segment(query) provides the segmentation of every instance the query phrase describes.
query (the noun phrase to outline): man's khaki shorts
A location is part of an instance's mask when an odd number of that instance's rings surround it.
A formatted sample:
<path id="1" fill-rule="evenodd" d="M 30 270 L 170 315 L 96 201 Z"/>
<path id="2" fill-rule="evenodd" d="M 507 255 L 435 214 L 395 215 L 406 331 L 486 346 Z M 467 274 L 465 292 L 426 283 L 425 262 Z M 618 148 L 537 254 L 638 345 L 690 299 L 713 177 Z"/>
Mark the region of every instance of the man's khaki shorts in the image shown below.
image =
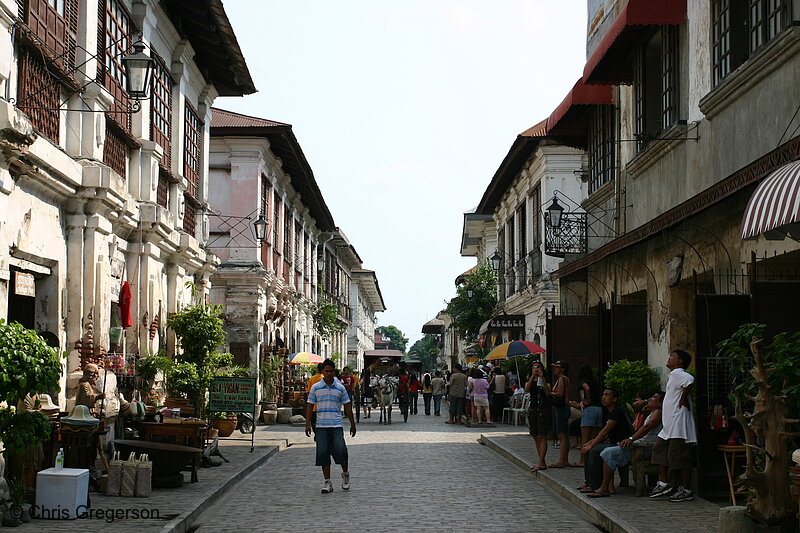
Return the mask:
<path id="1" fill-rule="evenodd" d="M 666 466 L 671 469 L 683 470 L 693 468 L 693 463 L 691 449 L 693 445 L 687 444 L 685 440 L 674 438 L 666 440 L 659 437 L 653 446 L 651 463 Z"/>

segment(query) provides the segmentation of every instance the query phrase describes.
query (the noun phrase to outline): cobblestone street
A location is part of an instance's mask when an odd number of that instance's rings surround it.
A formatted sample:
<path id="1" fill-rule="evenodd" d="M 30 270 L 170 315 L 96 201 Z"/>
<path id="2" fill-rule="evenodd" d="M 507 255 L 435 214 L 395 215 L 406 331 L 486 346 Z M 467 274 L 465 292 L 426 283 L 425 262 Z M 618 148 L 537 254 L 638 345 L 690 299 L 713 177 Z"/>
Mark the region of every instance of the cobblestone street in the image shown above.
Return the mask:
<path id="1" fill-rule="evenodd" d="M 445 417 L 411 415 L 406 425 L 395 409 L 392 426 L 380 426 L 376 415 L 360 422 L 356 438 L 346 437 L 350 455 L 351 489 L 346 492 L 341 489 L 340 467 L 332 466 L 333 494 L 321 494 L 322 480 L 321 468 L 314 466 L 314 445 L 312 439 L 304 437 L 302 428 L 276 427 L 266 430 L 277 438 L 287 438 L 293 445 L 275 456 L 238 485 L 195 523 L 198 533 L 226 531 L 288 531 L 306 527 L 315 522 L 321 527 L 347 530 L 392 531 L 543 531 L 598 532 L 595 528 L 528 474 L 477 442 L 481 433 L 507 434 L 509 426 L 475 429 L 444 424 Z"/>

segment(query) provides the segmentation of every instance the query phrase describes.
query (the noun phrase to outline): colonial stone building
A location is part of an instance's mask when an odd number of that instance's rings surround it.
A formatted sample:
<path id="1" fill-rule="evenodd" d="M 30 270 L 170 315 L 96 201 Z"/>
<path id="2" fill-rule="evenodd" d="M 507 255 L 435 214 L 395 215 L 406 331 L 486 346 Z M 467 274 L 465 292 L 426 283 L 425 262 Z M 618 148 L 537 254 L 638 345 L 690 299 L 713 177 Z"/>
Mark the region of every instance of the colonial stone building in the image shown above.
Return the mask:
<path id="1" fill-rule="evenodd" d="M 69 354 L 64 372 L 76 371 L 83 361 L 99 358 L 104 351 L 126 352 L 129 364 L 135 355 L 174 350 L 175 340 L 166 336 L 166 316 L 190 300 L 192 282 L 202 296 L 218 260 L 202 246 L 207 236 L 207 169 L 211 104 L 218 95 L 241 96 L 256 91 L 220 0 L 199 0 L 190 7 L 179 1 L 123 0 L 49 2 L 0 0 L 0 18 L 0 152 L 0 316 L 37 330 Z M 154 62 L 151 88 L 143 95 L 128 94 L 123 60 L 138 39 Z"/>
<path id="2" fill-rule="evenodd" d="M 588 195 L 579 199 L 590 226 L 606 228 L 607 237 L 591 241 L 584 253 L 571 255 L 551 277 L 559 282 L 562 307 L 575 310 L 550 320 L 550 356 L 584 361 L 601 368 L 619 359 L 644 360 L 664 374 L 664 364 L 671 350 L 683 347 L 695 356 L 701 491 L 724 488 L 724 469 L 715 445 L 726 442 L 727 432 L 714 429 L 710 414 L 728 407 L 730 363 L 716 356 L 715 345 L 745 322 L 765 322 L 770 334 L 800 328 L 793 309 L 799 295 L 796 192 L 800 173 L 799 105 L 800 101 L 800 3 L 789 0 L 676 1 L 608 0 L 590 3 L 586 62 L 581 83 L 590 87 L 612 87 L 613 102 L 576 111 L 584 123 L 567 132 L 552 124 L 547 133 L 568 143 L 583 143 L 588 149 Z"/>
<path id="3" fill-rule="evenodd" d="M 208 246 L 222 261 L 212 278 L 211 300 L 224 306 L 229 349 L 238 364 L 249 367 L 255 375 L 266 354 L 312 351 L 326 357 L 340 354 L 342 363 L 355 366 L 357 359 L 349 357 L 348 350 L 373 349 L 362 340 L 374 330 L 374 313 L 385 309 L 374 272 L 363 269 L 362 260 L 343 232 L 336 226 L 317 184 L 312 170 L 290 125 L 214 108 L 211 132 L 209 219 L 210 235 Z M 325 339 L 317 329 L 318 311 L 323 304 L 334 310 L 340 331 Z M 260 219 L 267 225 L 266 238 L 259 242 L 253 225 Z"/>
<path id="4" fill-rule="evenodd" d="M 555 197 L 566 206 L 574 198 L 581 198 L 587 185 L 581 174 L 585 164 L 585 154 L 583 150 L 562 144 L 547 135 L 547 121 L 543 121 L 519 135 L 493 177 L 475 210 L 464 215 L 461 255 L 477 257 L 480 264 L 491 263 L 498 277 L 498 313 L 483 325 L 480 332 L 485 347 L 490 348 L 511 340 L 528 340 L 539 343 L 545 343 L 547 311 L 559 304 L 557 287 L 549 280 L 549 274 L 557 269 L 560 259 L 546 255 L 545 240 L 547 226 L 543 222 L 543 212 Z"/>
<path id="5" fill-rule="evenodd" d="M 363 353 L 368 350 L 375 350 L 374 331 L 377 323 L 375 313 L 385 311 L 386 307 L 380 289 L 375 271 L 364 269 L 353 269 L 351 273 L 352 279 L 350 293 L 350 307 L 352 311 L 352 322 L 347 331 L 347 351 L 343 366 L 350 366 L 353 370 L 363 370 Z"/>

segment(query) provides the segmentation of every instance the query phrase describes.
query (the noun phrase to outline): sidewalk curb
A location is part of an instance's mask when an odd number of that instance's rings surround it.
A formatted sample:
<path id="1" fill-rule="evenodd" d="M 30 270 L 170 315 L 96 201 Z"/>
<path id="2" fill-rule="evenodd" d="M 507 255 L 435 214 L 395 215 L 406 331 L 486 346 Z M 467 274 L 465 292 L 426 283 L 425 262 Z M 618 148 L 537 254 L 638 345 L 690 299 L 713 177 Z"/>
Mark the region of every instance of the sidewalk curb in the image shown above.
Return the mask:
<path id="1" fill-rule="evenodd" d="M 288 440 L 280 439 L 278 445 L 270 445 L 266 451 L 230 477 L 219 482 L 210 488 L 197 500 L 190 505 L 186 510 L 160 530 L 160 533 L 185 533 L 188 529 L 199 517 L 206 508 L 221 497 L 231 488 L 256 469 L 263 465 L 274 455 L 288 446 Z"/>
<path id="2" fill-rule="evenodd" d="M 529 473 L 534 478 L 588 515 L 595 525 L 599 526 L 611 533 L 641 533 L 639 529 L 619 518 L 609 516 L 602 510 L 592 505 L 589 500 L 583 498 L 544 473 L 540 472 Z M 512 463 L 527 471 L 534 466 L 513 452 L 504 448 L 498 444 L 489 436 L 482 434 L 479 441 Z"/>

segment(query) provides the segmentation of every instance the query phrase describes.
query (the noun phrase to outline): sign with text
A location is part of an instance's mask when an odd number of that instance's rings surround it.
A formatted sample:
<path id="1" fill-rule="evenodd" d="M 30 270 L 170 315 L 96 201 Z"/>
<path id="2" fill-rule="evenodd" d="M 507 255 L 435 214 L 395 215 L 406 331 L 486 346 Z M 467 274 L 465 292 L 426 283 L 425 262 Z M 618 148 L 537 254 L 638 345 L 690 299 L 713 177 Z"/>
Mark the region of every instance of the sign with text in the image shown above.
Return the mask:
<path id="1" fill-rule="evenodd" d="M 35 297 L 35 282 L 32 274 L 20 272 L 15 272 L 15 294 L 22 296 Z"/>
<path id="2" fill-rule="evenodd" d="M 209 406 L 211 411 L 228 412 L 244 412 L 251 413 L 255 411 L 256 391 L 256 378 L 248 377 L 217 377 L 212 380 L 209 391 Z"/>

